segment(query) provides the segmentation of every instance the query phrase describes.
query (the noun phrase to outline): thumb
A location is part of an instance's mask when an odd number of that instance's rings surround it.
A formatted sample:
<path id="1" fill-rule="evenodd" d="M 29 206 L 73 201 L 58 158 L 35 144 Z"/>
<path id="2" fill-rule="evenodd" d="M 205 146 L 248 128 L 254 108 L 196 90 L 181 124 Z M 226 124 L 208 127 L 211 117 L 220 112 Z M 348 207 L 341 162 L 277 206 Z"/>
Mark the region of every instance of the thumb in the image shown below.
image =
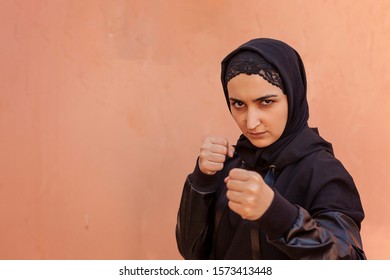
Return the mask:
<path id="1" fill-rule="evenodd" d="M 228 147 L 227 155 L 232 158 L 234 154 L 235 150 L 236 149 L 232 146 L 228 144 L 228 145 L 227 149 Z"/>

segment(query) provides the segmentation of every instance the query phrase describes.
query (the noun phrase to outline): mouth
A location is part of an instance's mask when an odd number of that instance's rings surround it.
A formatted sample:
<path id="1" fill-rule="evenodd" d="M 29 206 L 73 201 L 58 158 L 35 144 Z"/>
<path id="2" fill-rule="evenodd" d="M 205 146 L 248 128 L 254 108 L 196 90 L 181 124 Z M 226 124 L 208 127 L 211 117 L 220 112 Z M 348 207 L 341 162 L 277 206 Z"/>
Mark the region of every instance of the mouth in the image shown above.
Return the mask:
<path id="1" fill-rule="evenodd" d="M 265 131 L 263 132 L 258 132 L 254 133 L 248 132 L 249 137 L 256 139 L 259 139 L 264 138 L 267 132 Z"/>

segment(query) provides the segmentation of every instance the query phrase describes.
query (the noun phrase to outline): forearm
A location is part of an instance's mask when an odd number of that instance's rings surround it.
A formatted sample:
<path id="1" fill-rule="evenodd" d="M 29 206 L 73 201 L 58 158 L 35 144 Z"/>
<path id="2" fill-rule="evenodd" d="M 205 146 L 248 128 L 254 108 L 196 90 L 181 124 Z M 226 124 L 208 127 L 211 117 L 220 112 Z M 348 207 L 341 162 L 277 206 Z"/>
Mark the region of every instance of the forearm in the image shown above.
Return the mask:
<path id="1" fill-rule="evenodd" d="M 353 220 L 343 213 L 337 212 L 327 212 L 320 214 L 313 219 L 304 208 L 299 208 L 298 217 L 294 224 L 288 232 L 281 237 L 275 240 L 270 240 L 270 242 L 288 255 L 293 259 L 326 259 L 330 260 L 343 259 L 366 259 L 362 247 L 359 229 Z"/>
<path id="2" fill-rule="evenodd" d="M 188 176 L 186 181 L 184 187 L 177 219 L 176 234 L 176 238 L 179 250 L 182 255 L 185 259 L 205 259 L 209 258 L 211 247 L 212 229 L 215 198 L 215 192 L 211 191 L 203 192 L 196 190 L 194 184 L 191 180 L 191 176 Z"/>

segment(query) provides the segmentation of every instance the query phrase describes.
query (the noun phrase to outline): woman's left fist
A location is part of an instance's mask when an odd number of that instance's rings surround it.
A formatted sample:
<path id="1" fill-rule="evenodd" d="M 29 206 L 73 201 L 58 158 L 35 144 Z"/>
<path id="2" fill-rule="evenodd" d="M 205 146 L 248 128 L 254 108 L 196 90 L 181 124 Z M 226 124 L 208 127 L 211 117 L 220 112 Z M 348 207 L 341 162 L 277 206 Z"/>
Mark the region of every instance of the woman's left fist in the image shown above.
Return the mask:
<path id="1" fill-rule="evenodd" d="M 243 169 L 235 168 L 230 171 L 228 177 L 225 178 L 225 182 L 228 190 L 227 191 L 228 205 L 230 209 L 239 215 L 244 219 L 251 220 L 253 221 L 259 219 L 271 205 L 274 195 L 274 191 L 266 184 L 260 174 L 256 172 Z"/>

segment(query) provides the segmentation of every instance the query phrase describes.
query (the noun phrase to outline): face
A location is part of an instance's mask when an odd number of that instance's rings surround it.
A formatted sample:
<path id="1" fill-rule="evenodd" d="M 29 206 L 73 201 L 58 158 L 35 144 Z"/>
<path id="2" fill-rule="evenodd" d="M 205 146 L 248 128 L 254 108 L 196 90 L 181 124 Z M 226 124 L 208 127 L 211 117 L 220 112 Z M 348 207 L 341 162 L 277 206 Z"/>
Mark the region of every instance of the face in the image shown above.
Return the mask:
<path id="1" fill-rule="evenodd" d="M 256 74 L 251 75 L 243 74 L 239 74 L 230 80 L 227 85 L 232 115 L 243 134 L 247 137 L 254 146 L 261 148 L 267 147 L 279 139 L 285 128 L 288 116 L 288 102 L 287 97 L 280 88 L 269 83 L 260 76 Z"/>

